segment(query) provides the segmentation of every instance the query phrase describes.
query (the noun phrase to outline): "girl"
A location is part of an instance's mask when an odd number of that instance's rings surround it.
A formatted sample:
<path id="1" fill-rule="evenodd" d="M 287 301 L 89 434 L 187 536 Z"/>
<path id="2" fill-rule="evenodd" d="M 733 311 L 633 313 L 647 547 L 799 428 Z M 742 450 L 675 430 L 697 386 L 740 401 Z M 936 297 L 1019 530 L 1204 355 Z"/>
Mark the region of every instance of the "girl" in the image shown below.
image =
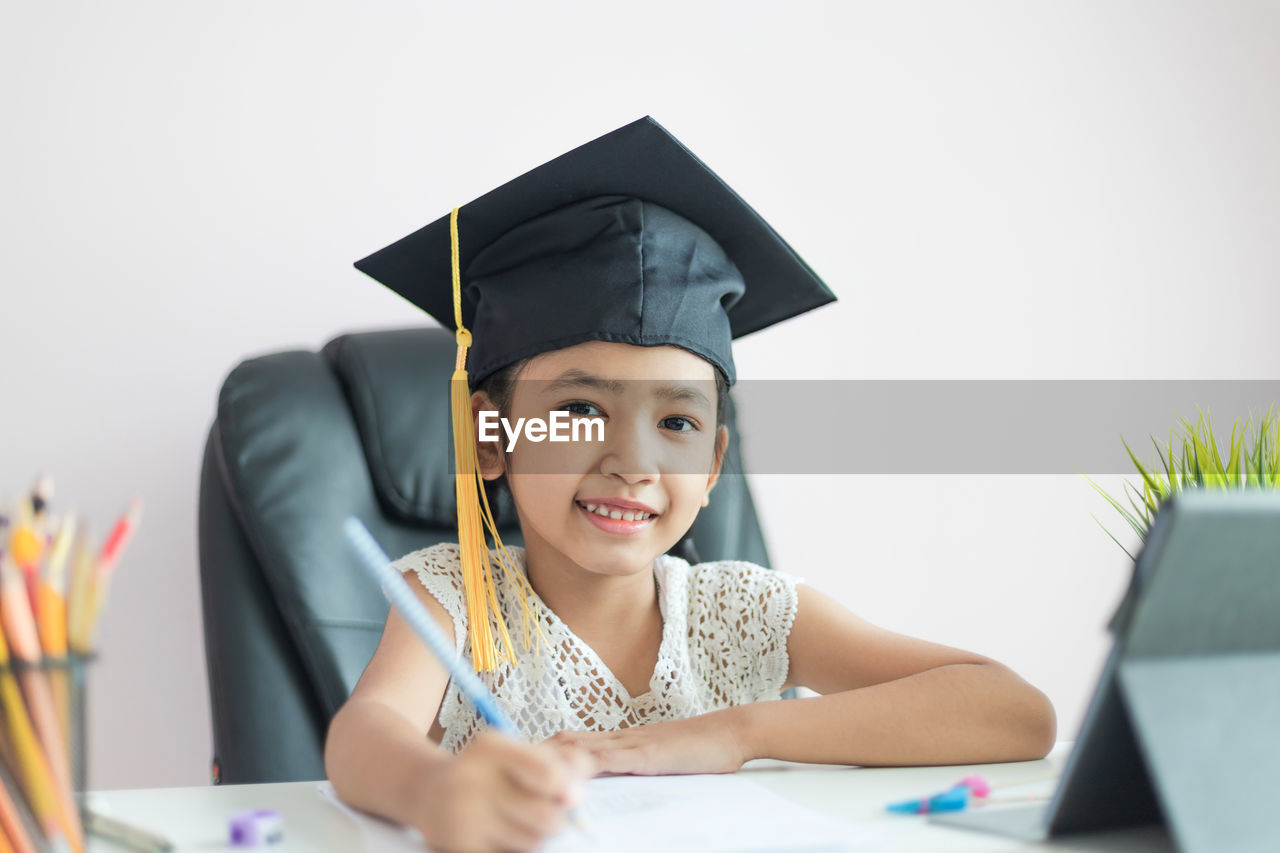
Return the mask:
<path id="1" fill-rule="evenodd" d="M 393 610 L 369 666 L 330 726 L 324 759 L 333 788 L 349 803 L 419 829 L 432 847 L 444 850 L 528 850 L 559 829 L 587 777 L 599 773 L 731 773 L 753 758 L 866 765 L 978 763 L 1042 758 L 1057 734 L 1053 709 L 1043 694 L 995 660 L 876 628 L 793 576 L 737 561 L 690 564 L 668 554 L 711 498 L 730 436 L 723 422 L 727 388 L 734 379 L 730 340 L 835 298 L 781 238 L 683 146 L 649 119 L 642 119 L 537 169 L 356 265 L 459 331 L 459 367 L 454 383 L 461 545 L 436 545 L 398 560 L 425 606 L 477 670 L 529 742 L 489 733 L 427 650 Z M 467 494 L 470 459 L 485 482 L 503 479 L 513 498 L 526 547 L 487 549 L 475 536 L 488 501 Z M 493 443 L 472 438 L 479 413 L 495 411 L 510 424 L 566 418 L 603 423 L 599 440 L 538 441 L 532 431 Z M 801 700 L 775 701 L 790 686 L 805 686 L 823 695 Z M 453 275 L 434 271 L 452 254 Z"/>

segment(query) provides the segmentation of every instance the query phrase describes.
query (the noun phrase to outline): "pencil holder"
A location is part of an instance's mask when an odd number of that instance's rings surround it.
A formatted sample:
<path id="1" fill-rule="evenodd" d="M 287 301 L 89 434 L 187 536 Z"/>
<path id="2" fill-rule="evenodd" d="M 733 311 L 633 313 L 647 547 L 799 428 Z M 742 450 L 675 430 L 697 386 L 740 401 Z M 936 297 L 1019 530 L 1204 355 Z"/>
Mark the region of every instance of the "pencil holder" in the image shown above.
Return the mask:
<path id="1" fill-rule="evenodd" d="M 87 789 L 88 747 L 86 735 L 87 727 L 87 668 L 96 658 L 95 654 L 70 653 L 66 658 L 49 660 L 51 669 L 65 671 L 69 685 L 69 729 L 68 746 L 73 784 L 79 807 L 84 813 Z"/>
<path id="2" fill-rule="evenodd" d="M 0 679 L 12 679 L 21 689 L 25 713 L 43 759 L 48 762 L 53 778 L 69 780 L 82 823 L 85 817 L 87 784 L 86 689 L 88 667 L 97 657 L 93 654 L 70 653 L 64 656 L 46 656 L 36 663 L 16 659 L 0 667 Z M 15 782 L 27 775 L 17 767 L 9 767 L 10 776 Z M 60 755 L 65 762 L 61 767 L 53 767 L 54 755 Z M 50 740 L 59 742 L 61 747 L 50 751 Z M 11 752 L 3 757 L 11 761 L 20 758 Z"/>

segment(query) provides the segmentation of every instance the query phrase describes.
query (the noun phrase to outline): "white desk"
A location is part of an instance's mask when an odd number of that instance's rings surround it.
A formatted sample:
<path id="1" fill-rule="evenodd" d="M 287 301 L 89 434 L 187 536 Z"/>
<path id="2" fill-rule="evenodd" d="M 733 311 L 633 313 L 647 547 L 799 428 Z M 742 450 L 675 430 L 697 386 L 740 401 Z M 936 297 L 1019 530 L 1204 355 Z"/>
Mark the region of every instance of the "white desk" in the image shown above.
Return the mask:
<path id="1" fill-rule="evenodd" d="M 1001 787 L 1031 779 L 1041 781 L 1008 789 L 1006 797 L 1049 796 L 1072 743 L 1060 742 L 1046 760 L 1003 764 L 907 768 L 868 768 L 753 762 L 740 771 L 779 794 L 838 818 L 887 830 L 884 842 L 877 850 L 928 853 L 932 851 L 1030 851 L 1048 849 L 1071 851 L 1175 851 L 1166 829 L 1151 827 L 1063 838 L 1048 845 L 1029 844 L 986 834 L 929 825 L 923 816 L 894 815 L 884 810 L 887 804 L 944 790 L 971 772 L 981 773 L 993 787 L 993 797 L 1002 796 Z M 156 832 L 175 842 L 179 851 L 244 850 L 227 844 L 229 816 L 243 809 L 277 809 L 284 816 L 285 842 L 260 849 L 274 853 L 293 851 L 359 851 L 362 837 L 354 823 L 318 794 L 315 781 L 294 783 L 93 792 L 90 802 L 104 813 Z M 124 849 L 94 838 L 89 850 L 99 853 Z"/>

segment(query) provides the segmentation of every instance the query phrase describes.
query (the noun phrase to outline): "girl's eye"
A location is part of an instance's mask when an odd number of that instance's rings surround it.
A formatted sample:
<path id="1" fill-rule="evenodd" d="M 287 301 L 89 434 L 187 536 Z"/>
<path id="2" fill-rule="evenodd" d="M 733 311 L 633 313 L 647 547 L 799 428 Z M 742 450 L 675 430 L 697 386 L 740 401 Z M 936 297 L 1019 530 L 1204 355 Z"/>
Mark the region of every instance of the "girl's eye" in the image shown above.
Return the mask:
<path id="1" fill-rule="evenodd" d="M 580 401 L 576 401 L 563 405 L 562 409 L 572 414 L 582 416 L 600 416 L 604 413 L 593 404 Z"/>
<path id="2" fill-rule="evenodd" d="M 688 418 L 677 416 L 672 416 L 663 419 L 660 423 L 664 429 L 680 432 L 693 431 L 697 429 L 696 424 Z"/>

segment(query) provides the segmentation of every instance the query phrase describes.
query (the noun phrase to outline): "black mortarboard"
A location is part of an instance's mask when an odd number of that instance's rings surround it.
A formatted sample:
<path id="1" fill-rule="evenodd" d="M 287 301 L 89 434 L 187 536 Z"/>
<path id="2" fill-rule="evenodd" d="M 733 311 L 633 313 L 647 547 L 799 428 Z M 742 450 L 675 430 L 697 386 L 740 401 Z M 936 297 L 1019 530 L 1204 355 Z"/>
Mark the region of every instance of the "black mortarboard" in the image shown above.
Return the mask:
<path id="1" fill-rule="evenodd" d="M 468 369 L 472 384 L 518 359 L 589 340 L 679 346 L 706 358 L 734 381 L 731 340 L 835 300 L 834 295 L 770 225 L 691 152 L 651 118 L 645 117 L 562 155 L 461 207 L 458 213 L 463 325 L 473 333 Z M 450 216 L 446 216 L 356 263 L 357 267 L 450 327 L 455 326 L 451 276 Z"/>
<path id="2" fill-rule="evenodd" d="M 510 637 L 496 606 L 492 573 L 494 555 L 517 585 L 527 585 L 502 543 L 489 508 L 477 457 L 470 386 L 522 358 L 592 340 L 681 347 L 705 358 L 734 381 L 731 340 L 835 300 L 834 295 L 769 225 L 704 164 L 648 116 L 567 153 L 511 181 L 361 261 L 355 266 L 457 331 L 458 353 L 451 389 L 459 541 L 473 662 L 478 672 L 495 668 L 499 653 L 488 616 L 494 616 L 512 662 Z M 486 527 L 497 545 L 492 555 L 485 541 Z M 537 598 L 526 590 L 525 607 Z"/>

